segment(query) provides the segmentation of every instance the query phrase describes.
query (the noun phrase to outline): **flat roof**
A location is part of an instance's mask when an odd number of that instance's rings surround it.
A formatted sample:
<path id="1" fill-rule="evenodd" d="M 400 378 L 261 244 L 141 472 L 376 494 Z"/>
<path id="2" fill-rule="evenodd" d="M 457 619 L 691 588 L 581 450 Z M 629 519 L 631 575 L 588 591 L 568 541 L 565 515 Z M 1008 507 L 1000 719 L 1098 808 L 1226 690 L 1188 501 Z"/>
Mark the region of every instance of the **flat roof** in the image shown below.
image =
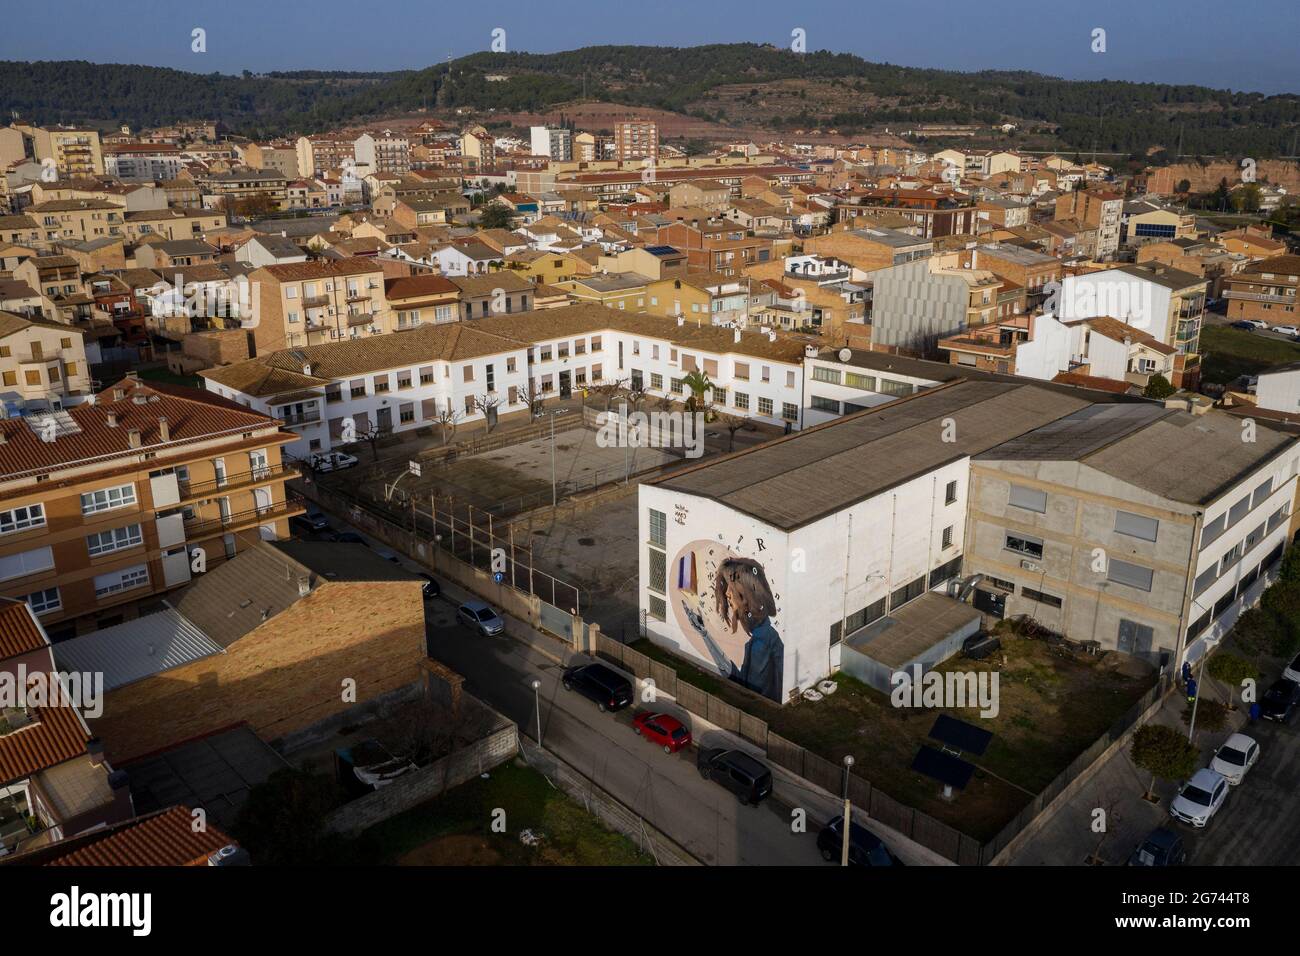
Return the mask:
<path id="1" fill-rule="evenodd" d="M 906 667 L 956 632 L 981 618 L 980 612 L 971 606 L 940 593 L 928 591 L 900 608 L 847 636 L 846 643 L 859 653 L 896 670 Z"/>
<path id="2" fill-rule="evenodd" d="M 923 391 L 908 397 L 830 421 L 759 446 L 678 471 L 648 484 L 715 500 L 780 529 L 790 532 L 965 456 L 976 455 L 1024 433 L 1088 406 L 1089 400 L 1032 385 L 961 381 Z"/>

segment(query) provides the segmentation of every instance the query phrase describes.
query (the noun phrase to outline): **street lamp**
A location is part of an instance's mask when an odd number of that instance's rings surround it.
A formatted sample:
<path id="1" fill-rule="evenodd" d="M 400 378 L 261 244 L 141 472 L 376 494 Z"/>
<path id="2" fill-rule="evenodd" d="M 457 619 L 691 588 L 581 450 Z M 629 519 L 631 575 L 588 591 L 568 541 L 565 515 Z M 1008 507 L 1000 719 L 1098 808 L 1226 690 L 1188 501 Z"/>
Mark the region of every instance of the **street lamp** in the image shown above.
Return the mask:
<path id="1" fill-rule="evenodd" d="M 536 720 L 537 720 L 537 739 L 539 747 L 542 745 L 542 727 L 540 715 L 540 689 L 541 683 L 539 679 L 532 680 L 532 687 L 535 692 Z"/>
<path id="2" fill-rule="evenodd" d="M 849 840 L 851 824 L 851 808 L 849 792 L 850 773 L 855 759 L 850 755 L 846 755 L 843 760 L 845 766 L 844 775 L 844 803 L 842 823 L 842 839 L 841 866 L 848 867 L 849 857 Z"/>

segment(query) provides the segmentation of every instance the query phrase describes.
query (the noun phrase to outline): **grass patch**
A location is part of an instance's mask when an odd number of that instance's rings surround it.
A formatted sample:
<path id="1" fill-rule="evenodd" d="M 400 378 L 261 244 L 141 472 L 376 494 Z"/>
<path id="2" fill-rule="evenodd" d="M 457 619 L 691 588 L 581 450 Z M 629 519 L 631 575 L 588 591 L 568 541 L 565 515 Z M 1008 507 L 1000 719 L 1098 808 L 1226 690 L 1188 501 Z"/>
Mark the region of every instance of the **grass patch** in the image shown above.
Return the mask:
<path id="1" fill-rule="evenodd" d="M 654 861 L 623 836 L 605 828 L 598 819 L 554 787 L 542 775 L 516 760 L 494 769 L 488 779 L 475 778 L 437 798 L 372 827 L 353 842 L 350 862 L 361 864 L 452 865 L 549 865 L 609 866 L 650 865 Z M 520 842 L 519 833 L 526 828 L 546 834 L 541 846 L 529 847 Z M 492 832 L 493 812 L 499 808 L 505 811 L 506 833 Z"/>
<path id="2" fill-rule="evenodd" d="M 933 742 L 927 737 L 939 711 L 925 708 L 895 708 L 888 697 L 844 673 L 837 674 L 838 692 L 816 703 L 802 701 L 781 706 L 693 666 L 643 638 L 631 646 L 678 671 L 679 677 L 767 721 L 770 730 L 837 764 L 849 753 L 856 759 L 855 771 L 893 798 L 914 807 L 982 841 L 993 837 L 1077 756 L 1096 740 L 1152 685 L 1154 677 L 1142 679 L 1121 675 L 1111 666 L 1120 656 L 1076 657 L 1043 641 L 1005 634 L 1002 651 L 981 662 L 955 656 L 937 669 L 941 672 L 996 672 L 999 676 L 999 713 L 982 719 L 974 708 L 944 711 L 992 732 L 995 736 L 986 754 L 972 761 L 980 768 L 966 790 L 951 802 L 942 800 L 939 784 L 909 769 L 920 744 Z"/>
<path id="3" fill-rule="evenodd" d="M 1222 325 L 1206 325 L 1201 330 L 1200 345 L 1203 355 L 1202 376 L 1207 381 L 1225 385 L 1241 375 L 1254 375 L 1268 367 L 1300 360 L 1300 344 L 1266 335 Z"/>

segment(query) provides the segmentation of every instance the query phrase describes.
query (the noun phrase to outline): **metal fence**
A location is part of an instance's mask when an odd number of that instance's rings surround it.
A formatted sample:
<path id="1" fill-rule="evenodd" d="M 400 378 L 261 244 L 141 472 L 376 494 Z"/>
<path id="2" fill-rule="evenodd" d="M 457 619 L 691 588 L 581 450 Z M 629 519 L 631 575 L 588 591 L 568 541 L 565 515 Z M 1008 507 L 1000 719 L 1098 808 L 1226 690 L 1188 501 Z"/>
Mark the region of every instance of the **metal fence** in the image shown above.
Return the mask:
<path id="1" fill-rule="evenodd" d="M 1163 677 L 1116 721 L 991 840 L 984 843 L 922 811 L 894 799 L 857 772 L 848 774 L 849 795 L 854 804 L 865 809 L 869 816 L 958 865 L 980 865 L 989 863 L 1024 829 L 1115 742 L 1123 738 L 1150 707 L 1168 691 L 1169 678 Z M 653 679 L 656 687 L 671 695 L 682 708 L 761 747 L 772 763 L 833 794 L 841 794 L 845 785 L 844 766 L 826 759 L 770 730 L 766 722 L 682 679 L 672 668 L 602 633 L 595 652 L 626 669 L 639 680 Z"/>

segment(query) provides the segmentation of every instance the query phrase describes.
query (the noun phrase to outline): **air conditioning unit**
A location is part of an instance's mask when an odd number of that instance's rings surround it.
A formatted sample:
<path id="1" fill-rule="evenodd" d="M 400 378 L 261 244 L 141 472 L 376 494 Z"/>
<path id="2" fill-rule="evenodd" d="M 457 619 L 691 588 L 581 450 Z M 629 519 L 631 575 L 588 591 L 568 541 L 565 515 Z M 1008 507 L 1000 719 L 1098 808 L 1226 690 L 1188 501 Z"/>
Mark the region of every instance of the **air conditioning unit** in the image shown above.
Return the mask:
<path id="1" fill-rule="evenodd" d="M 1040 566 L 1033 562 L 1028 560 L 1021 560 L 1020 565 L 1022 569 L 1035 573 L 1039 573 L 1043 570 Z"/>

